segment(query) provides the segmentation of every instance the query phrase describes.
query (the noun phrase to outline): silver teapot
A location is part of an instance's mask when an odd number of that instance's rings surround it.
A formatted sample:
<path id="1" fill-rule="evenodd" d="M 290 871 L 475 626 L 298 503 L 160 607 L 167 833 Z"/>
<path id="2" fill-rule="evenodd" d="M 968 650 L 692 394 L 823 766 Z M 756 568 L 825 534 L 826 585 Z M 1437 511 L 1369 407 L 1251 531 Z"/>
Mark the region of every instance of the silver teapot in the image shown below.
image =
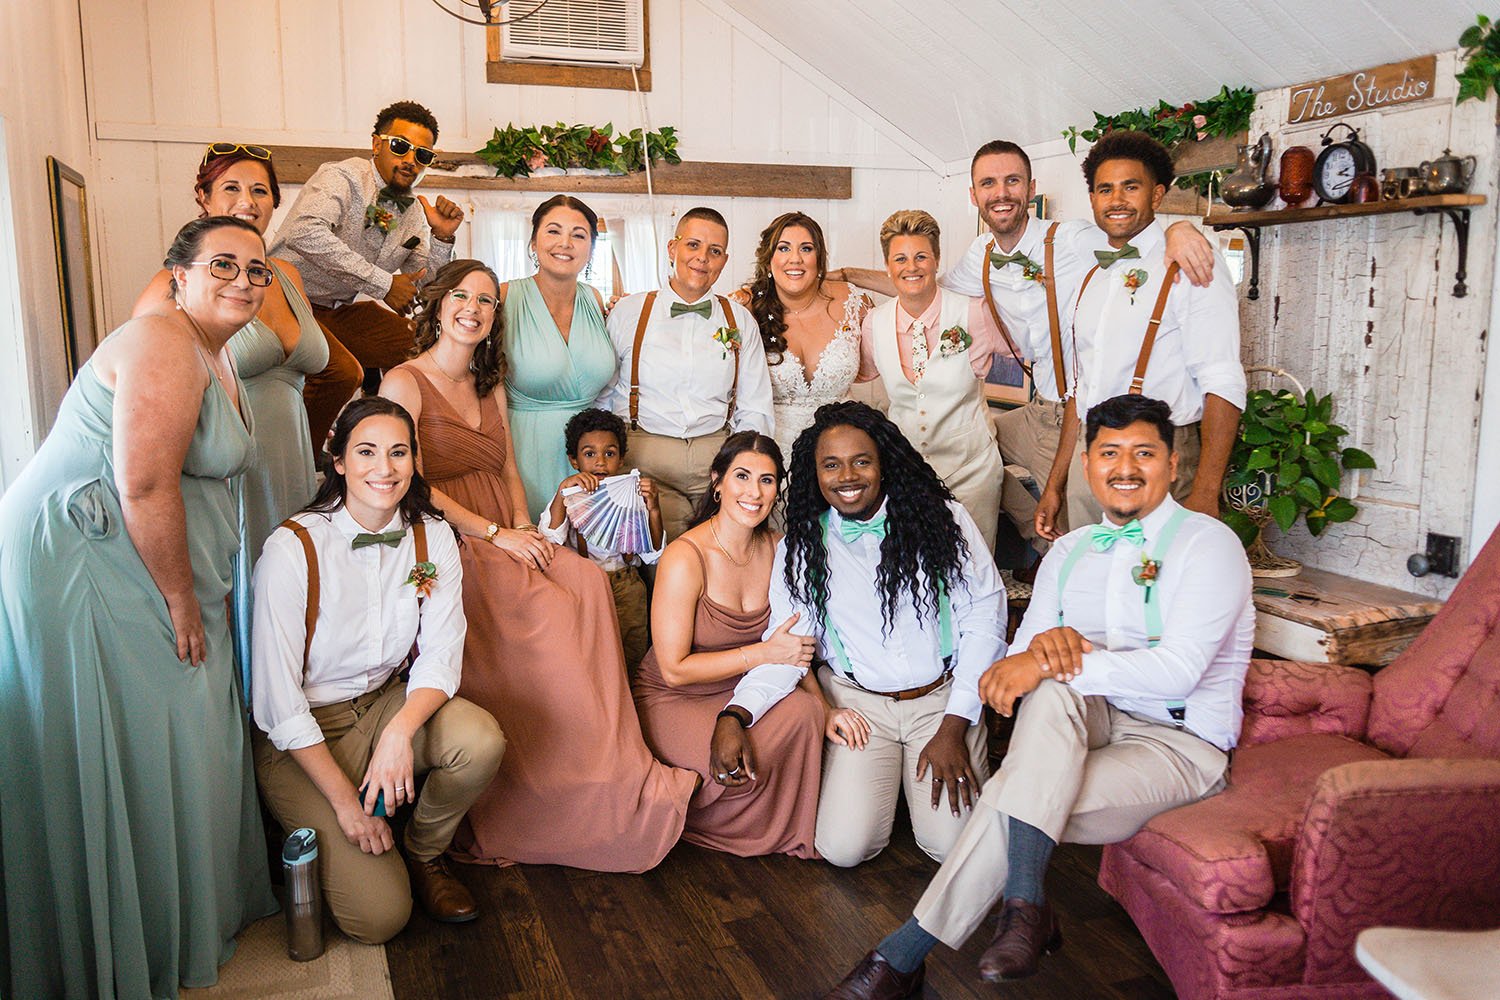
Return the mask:
<path id="1" fill-rule="evenodd" d="M 1268 202 L 1276 189 L 1275 184 L 1266 177 L 1270 166 L 1271 140 L 1268 133 L 1264 133 L 1255 144 L 1238 145 L 1238 163 L 1236 169 L 1221 182 L 1220 193 L 1221 199 L 1238 213 L 1260 208 Z"/>
<path id="2" fill-rule="evenodd" d="M 1461 193 L 1467 190 L 1472 180 L 1477 161 L 1474 156 L 1457 157 L 1451 154 L 1451 150 L 1445 148 L 1443 156 L 1431 161 L 1423 161 L 1418 169 L 1427 193 L 1433 195 L 1455 193 Z"/>

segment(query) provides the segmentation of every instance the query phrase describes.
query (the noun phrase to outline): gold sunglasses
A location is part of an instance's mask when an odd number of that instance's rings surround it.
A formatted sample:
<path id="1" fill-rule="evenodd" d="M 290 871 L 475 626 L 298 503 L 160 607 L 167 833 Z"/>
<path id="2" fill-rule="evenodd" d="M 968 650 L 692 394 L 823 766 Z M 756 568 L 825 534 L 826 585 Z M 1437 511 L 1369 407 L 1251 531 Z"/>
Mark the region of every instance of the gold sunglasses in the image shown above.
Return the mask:
<path id="1" fill-rule="evenodd" d="M 216 142 L 209 145 L 200 163 L 200 167 L 218 157 L 232 155 L 239 152 L 243 152 L 250 157 L 264 161 L 270 161 L 272 157 L 271 151 L 263 146 L 251 144 L 244 144 L 221 142 Z"/>

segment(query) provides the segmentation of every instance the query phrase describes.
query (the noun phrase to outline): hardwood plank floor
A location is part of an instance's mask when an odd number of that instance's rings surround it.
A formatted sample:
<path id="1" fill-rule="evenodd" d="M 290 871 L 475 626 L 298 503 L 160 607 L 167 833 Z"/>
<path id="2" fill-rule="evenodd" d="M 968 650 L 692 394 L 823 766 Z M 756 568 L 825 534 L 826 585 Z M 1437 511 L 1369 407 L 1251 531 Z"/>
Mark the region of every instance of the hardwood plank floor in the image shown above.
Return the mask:
<path id="1" fill-rule="evenodd" d="M 937 866 L 917 849 L 903 814 L 891 845 L 873 861 L 850 870 L 782 857 L 742 859 L 682 844 L 654 871 L 639 876 L 592 873 L 552 866 L 454 866 L 484 907 L 478 922 L 457 926 L 435 924 L 418 911 L 408 928 L 386 947 L 396 1000 L 516 998 L 642 1000 L 807 1000 L 821 996 L 868 949 L 905 919 Z M 1048 893 L 1061 918 L 1066 945 L 1031 979 L 995 987 L 979 981 L 974 967 L 989 938 L 988 925 L 958 953 L 941 946 L 929 957 L 926 995 L 929 1000 L 1002 997 L 1018 1000 L 1171 1000 L 1174 991 L 1125 913 L 1096 886 L 1099 849 L 1063 844 L 1048 876 Z"/>

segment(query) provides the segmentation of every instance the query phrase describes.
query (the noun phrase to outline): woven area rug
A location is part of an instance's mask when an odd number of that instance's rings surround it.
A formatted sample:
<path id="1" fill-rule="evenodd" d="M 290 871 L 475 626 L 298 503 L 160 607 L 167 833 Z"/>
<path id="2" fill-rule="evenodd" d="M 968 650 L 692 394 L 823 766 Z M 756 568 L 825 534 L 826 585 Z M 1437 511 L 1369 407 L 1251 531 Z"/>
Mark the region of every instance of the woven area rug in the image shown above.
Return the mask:
<path id="1" fill-rule="evenodd" d="M 181 990 L 181 1000 L 266 1000 L 392 1000 L 393 996 L 384 947 L 358 944 L 337 931 L 330 922 L 325 925 L 325 953 L 311 962 L 293 962 L 286 954 L 284 917 L 279 913 L 253 923 L 240 934 L 235 955 L 220 971 L 219 983 L 209 988 Z"/>

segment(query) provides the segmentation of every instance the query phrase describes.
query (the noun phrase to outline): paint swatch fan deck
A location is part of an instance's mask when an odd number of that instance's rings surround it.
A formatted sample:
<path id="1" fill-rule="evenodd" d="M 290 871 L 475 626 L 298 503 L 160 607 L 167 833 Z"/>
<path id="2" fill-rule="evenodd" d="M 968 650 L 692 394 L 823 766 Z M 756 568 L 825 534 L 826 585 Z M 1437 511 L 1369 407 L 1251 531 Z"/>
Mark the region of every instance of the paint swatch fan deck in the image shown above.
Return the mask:
<path id="1" fill-rule="evenodd" d="M 644 500 L 640 494 L 640 474 L 636 469 L 627 474 L 601 479 L 596 490 L 590 493 L 577 486 L 563 490 L 565 510 L 569 521 L 590 546 L 603 551 L 611 550 L 625 554 L 637 554 L 652 551 L 649 517 Z"/>

